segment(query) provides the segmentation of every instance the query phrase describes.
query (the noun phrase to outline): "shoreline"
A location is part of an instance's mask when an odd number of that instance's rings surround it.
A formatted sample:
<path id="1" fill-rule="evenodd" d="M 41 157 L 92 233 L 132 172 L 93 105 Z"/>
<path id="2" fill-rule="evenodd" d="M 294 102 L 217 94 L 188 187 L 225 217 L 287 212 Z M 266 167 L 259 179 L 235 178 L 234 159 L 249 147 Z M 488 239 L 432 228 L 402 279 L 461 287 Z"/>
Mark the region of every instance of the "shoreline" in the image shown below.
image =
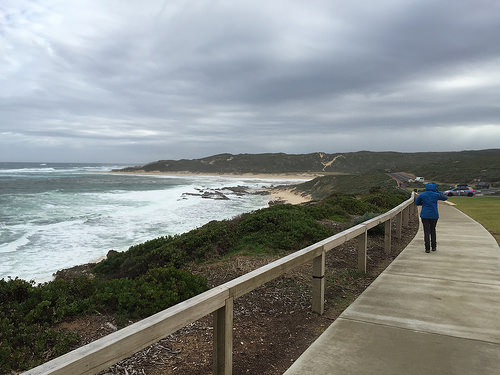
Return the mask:
<path id="1" fill-rule="evenodd" d="M 268 207 L 274 204 L 299 204 L 311 201 L 312 197 L 309 195 L 303 194 L 295 190 L 295 187 L 290 187 L 286 185 L 264 188 L 254 191 L 264 192 L 268 194 L 269 198 L 268 203 Z M 212 176 L 217 176 L 241 178 L 241 177 L 254 178 L 285 179 L 294 179 L 307 181 L 318 176 L 320 174 L 309 174 L 307 179 L 305 174 L 299 175 L 294 175 L 282 174 L 278 175 L 264 174 L 213 174 Z M 53 273 L 49 281 L 54 281 L 58 276 L 63 278 L 68 274 L 75 272 L 85 272 L 89 265 L 93 265 L 99 263 L 107 258 L 106 254 L 93 259 L 87 263 L 61 269 Z M 112 173 L 136 175 L 171 175 L 170 173 L 160 172 L 146 172 L 142 173 L 130 172 L 119 172 L 101 172 L 104 173 Z M 207 174 L 186 172 L 181 172 L 173 175 L 176 176 L 204 176 Z"/>
<path id="2" fill-rule="evenodd" d="M 267 179 L 292 179 L 308 181 L 320 176 L 324 176 L 324 173 L 306 173 L 308 172 L 300 173 L 225 173 L 203 172 L 179 171 L 171 171 L 167 172 L 157 171 L 147 171 L 143 170 L 131 171 L 125 171 L 113 170 L 115 171 L 103 172 L 102 173 L 133 175 L 146 175 L 169 176 L 176 177 L 183 176 L 190 177 L 188 176 L 204 177 L 202 176 L 211 177 L 221 177 L 244 178 Z"/>
<path id="3" fill-rule="evenodd" d="M 261 189 L 258 191 L 268 192 L 270 198 L 268 202 L 268 206 L 275 204 L 299 204 L 311 201 L 312 197 L 309 195 L 305 195 L 295 191 L 293 187 L 289 188 L 289 187 L 282 186 L 273 188 Z M 89 273 L 90 271 L 89 267 L 99 263 L 107 258 L 107 255 L 103 255 L 91 260 L 90 262 L 61 269 L 53 273 L 50 279 L 36 284 L 40 284 L 49 281 L 53 281 L 57 278 L 61 278 L 64 279 L 68 277 L 72 277 L 72 275 Z"/>
<path id="4" fill-rule="evenodd" d="M 321 173 L 296 173 L 292 174 L 288 173 L 211 173 L 183 171 L 164 172 L 158 171 L 150 171 L 138 170 L 136 171 L 118 171 L 102 172 L 106 173 L 132 175 L 144 175 L 182 177 L 182 176 L 213 177 L 246 178 L 258 179 L 285 180 L 294 180 L 309 181 L 317 177 L 326 175 Z M 290 204 L 299 204 L 311 201 L 312 196 L 295 191 L 295 187 L 289 187 L 285 186 L 272 187 L 260 189 L 258 191 L 266 192 L 270 194 L 270 199 L 268 205 L 279 203 Z"/>

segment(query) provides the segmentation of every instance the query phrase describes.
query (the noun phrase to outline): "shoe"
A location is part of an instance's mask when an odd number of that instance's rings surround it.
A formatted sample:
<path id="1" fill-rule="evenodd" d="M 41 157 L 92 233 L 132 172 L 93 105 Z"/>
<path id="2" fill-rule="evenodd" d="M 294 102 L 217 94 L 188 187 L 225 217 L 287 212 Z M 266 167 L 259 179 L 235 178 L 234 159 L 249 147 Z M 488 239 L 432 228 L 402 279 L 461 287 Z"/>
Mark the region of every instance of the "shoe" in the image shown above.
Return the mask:
<path id="1" fill-rule="evenodd" d="M 430 250 L 426 249 L 425 251 L 426 253 L 430 253 Z"/>
<path id="2" fill-rule="evenodd" d="M 434 253 L 437 249 L 436 248 L 432 248 L 432 250 Z"/>

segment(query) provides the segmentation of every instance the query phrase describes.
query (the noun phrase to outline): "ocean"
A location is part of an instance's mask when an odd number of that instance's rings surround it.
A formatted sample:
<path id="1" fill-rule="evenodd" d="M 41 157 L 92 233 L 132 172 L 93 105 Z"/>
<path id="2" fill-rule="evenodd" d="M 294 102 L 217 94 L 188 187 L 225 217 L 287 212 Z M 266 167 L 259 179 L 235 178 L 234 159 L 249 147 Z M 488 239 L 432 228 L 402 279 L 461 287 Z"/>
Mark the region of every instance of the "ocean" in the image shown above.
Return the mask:
<path id="1" fill-rule="evenodd" d="M 253 189 L 296 183 L 301 181 L 265 178 L 244 178 L 220 176 L 197 176 L 140 175 L 105 173 L 112 170 L 126 167 L 126 165 L 52 163 L 0 163 L 0 279 L 17 278 L 39 282 L 50 281 L 57 270 L 91 262 L 105 256 L 109 250 L 123 251 L 134 245 L 160 236 L 184 233 L 214 220 L 228 219 L 267 206 L 271 196 L 242 193 L 233 187 L 242 186 Z"/>

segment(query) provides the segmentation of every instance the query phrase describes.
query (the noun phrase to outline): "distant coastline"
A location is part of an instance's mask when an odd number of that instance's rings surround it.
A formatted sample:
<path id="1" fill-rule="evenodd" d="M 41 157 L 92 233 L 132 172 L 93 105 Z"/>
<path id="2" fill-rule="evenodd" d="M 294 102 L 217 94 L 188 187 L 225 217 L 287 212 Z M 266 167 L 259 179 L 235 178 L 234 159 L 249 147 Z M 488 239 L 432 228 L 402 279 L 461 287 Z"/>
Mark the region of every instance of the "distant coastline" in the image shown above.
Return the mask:
<path id="1" fill-rule="evenodd" d="M 108 172 L 103 172 L 106 173 L 120 174 L 141 175 L 154 175 L 177 176 L 214 176 L 241 178 L 272 179 L 291 179 L 310 180 L 326 174 L 324 173 L 219 173 L 203 172 L 181 171 L 148 171 L 142 170 L 130 171 L 115 170 Z M 341 175 L 346 173 L 337 173 Z"/>
<path id="2" fill-rule="evenodd" d="M 297 180 L 308 181 L 326 174 L 320 173 L 257 173 L 208 173 L 202 172 L 180 171 L 165 172 L 140 170 L 134 171 L 126 171 L 114 170 L 106 173 L 133 175 L 146 175 L 181 176 L 207 176 L 214 177 L 218 176 L 236 178 L 247 178 L 281 180 Z M 311 196 L 297 191 L 292 187 L 280 186 L 267 189 L 263 189 L 260 191 L 265 191 L 269 193 L 270 197 L 270 202 L 296 204 L 304 203 L 312 200 Z"/>
<path id="3" fill-rule="evenodd" d="M 164 173 L 168 175 L 228 176 L 259 177 L 263 178 L 275 176 L 286 178 L 291 176 L 303 179 L 309 179 L 323 175 L 327 176 L 339 174 L 360 175 L 394 172 L 392 173 L 404 172 L 422 176 L 429 180 L 441 181 L 451 184 L 483 181 L 494 184 L 499 182 L 497 172 L 500 167 L 500 149 L 490 149 L 453 152 L 415 152 L 411 153 L 393 152 L 374 152 L 366 151 L 339 153 L 330 153 L 318 152 L 306 154 L 267 153 L 261 154 L 233 154 L 225 153 L 197 159 L 160 160 L 141 165 L 114 170 L 118 172 L 147 173 Z"/>

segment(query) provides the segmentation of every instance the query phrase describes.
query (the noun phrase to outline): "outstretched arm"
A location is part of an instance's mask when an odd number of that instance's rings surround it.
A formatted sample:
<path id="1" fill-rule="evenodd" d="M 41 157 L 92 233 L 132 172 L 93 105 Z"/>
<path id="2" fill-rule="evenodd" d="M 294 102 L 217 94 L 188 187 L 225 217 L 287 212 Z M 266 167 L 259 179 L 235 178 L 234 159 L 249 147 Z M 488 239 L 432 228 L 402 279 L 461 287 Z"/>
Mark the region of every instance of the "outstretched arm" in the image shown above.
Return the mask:
<path id="1" fill-rule="evenodd" d="M 438 191 L 439 195 L 440 193 L 440 198 L 438 199 L 445 201 L 448 199 L 448 196 L 447 196 L 441 192 Z"/>
<path id="2" fill-rule="evenodd" d="M 415 200 L 416 205 L 422 205 L 422 199 L 421 195 L 417 195 L 416 199 Z"/>

